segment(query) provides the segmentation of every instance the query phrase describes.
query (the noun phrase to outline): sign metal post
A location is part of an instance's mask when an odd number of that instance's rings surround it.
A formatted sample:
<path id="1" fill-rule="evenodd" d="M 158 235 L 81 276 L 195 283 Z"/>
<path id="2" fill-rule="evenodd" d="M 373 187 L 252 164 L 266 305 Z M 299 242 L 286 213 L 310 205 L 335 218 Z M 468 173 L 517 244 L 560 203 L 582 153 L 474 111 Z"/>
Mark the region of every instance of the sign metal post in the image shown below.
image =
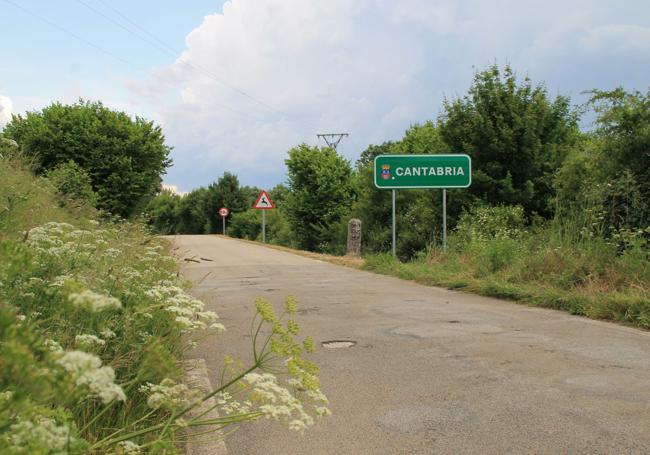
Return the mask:
<path id="1" fill-rule="evenodd" d="M 443 246 L 443 250 L 446 250 L 447 225 L 446 204 L 446 189 L 442 189 L 442 201 L 443 221 L 442 219 L 443 224 L 442 237 Z"/>
<path id="2" fill-rule="evenodd" d="M 265 243 L 266 241 L 265 230 L 266 232 L 265 226 L 266 228 L 266 212 L 264 209 L 262 212 L 262 242 Z"/>
<path id="3" fill-rule="evenodd" d="M 221 207 L 218 212 L 219 214 L 222 218 L 222 233 L 225 237 L 226 235 L 226 218 L 229 214 L 229 209 L 225 207 Z"/>
<path id="4" fill-rule="evenodd" d="M 275 205 L 269 196 L 267 192 L 263 190 L 261 192 L 253 206 L 254 209 L 262 210 L 262 242 L 266 244 L 266 210 L 275 209 Z"/>
<path id="5" fill-rule="evenodd" d="M 392 253 L 393 257 L 396 257 L 396 190 L 392 188 Z"/>

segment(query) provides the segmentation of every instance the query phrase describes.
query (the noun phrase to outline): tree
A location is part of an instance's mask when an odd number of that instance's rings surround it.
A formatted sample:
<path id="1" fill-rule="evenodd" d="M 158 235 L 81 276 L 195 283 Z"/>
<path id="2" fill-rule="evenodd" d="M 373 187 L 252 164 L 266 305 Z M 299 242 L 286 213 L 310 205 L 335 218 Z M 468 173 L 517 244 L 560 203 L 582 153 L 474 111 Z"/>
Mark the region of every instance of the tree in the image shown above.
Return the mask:
<path id="1" fill-rule="evenodd" d="M 25 116 L 17 115 L 5 126 L 4 136 L 18 142 L 25 153 L 34 157 L 38 163 L 37 172 L 43 173 L 71 160 L 84 170 L 90 178 L 93 189 L 98 195 L 98 207 L 124 217 L 136 214 L 159 189 L 162 175 L 172 162 L 168 157 L 171 150 L 165 143 L 161 128 L 140 117 L 131 118 L 126 113 L 110 110 L 99 102 L 81 101 L 71 105 L 55 103 L 38 112 L 29 112 Z"/>
<path id="2" fill-rule="evenodd" d="M 309 147 L 306 143 L 289 150 L 289 158 L 285 160 L 288 170 L 288 186 L 290 191 L 285 203 L 287 217 L 299 248 L 315 251 L 324 251 L 330 235 L 330 228 L 347 212 L 355 197 L 350 163 L 330 148 Z"/>
<path id="3" fill-rule="evenodd" d="M 178 233 L 179 215 L 179 210 L 181 203 L 181 197 L 169 190 L 164 189 L 149 202 L 146 210 L 147 218 L 147 222 L 155 233 L 165 235 L 174 234 Z"/>
<path id="4" fill-rule="evenodd" d="M 243 212 L 235 213 L 232 215 L 228 230 L 228 235 L 233 237 L 244 238 L 250 240 L 256 240 L 261 233 L 262 228 L 261 221 L 261 215 L 260 211 L 251 208 Z"/>
<path id="5" fill-rule="evenodd" d="M 579 147 L 575 148 L 558 173 L 555 184 L 557 189 L 557 205 L 562 214 L 574 217 L 576 213 L 583 213 L 582 222 L 586 228 L 592 230 L 595 225 L 600 234 L 609 235 L 620 229 L 632 229 L 647 226 L 650 220 L 650 92 L 646 95 L 639 92 L 629 93 L 620 88 L 610 91 L 593 90 L 587 106 L 596 112 L 596 129 L 583 137 Z"/>
<path id="6" fill-rule="evenodd" d="M 392 141 L 386 141 L 379 145 L 370 144 L 363 152 L 361 152 L 360 156 L 356 163 L 356 169 L 360 170 L 368 166 L 372 165 L 376 156 L 387 154 L 391 154 L 393 152 L 392 150 L 395 143 Z"/>
<path id="7" fill-rule="evenodd" d="M 181 199 L 177 211 L 178 220 L 177 229 L 178 234 L 202 234 L 206 233 L 206 227 L 208 223 L 207 214 L 208 211 L 206 202 L 208 189 L 201 187 L 192 191 Z"/>
<path id="8" fill-rule="evenodd" d="M 594 90 L 589 103 L 595 110 L 598 115 L 596 135 L 602 142 L 604 163 L 607 171 L 612 177 L 617 178 L 628 172 L 637 184 L 645 202 L 650 204 L 650 89 L 646 95 L 638 92 L 627 93 L 621 88 L 611 91 L 604 91 Z"/>
<path id="9" fill-rule="evenodd" d="M 242 191 L 237 176 L 228 172 L 224 172 L 223 176 L 213 183 L 208 186 L 205 196 L 205 203 L 206 233 L 222 233 L 222 220 L 217 211 L 222 207 L 227 207 L 230 211 L 228 219 L 235 213 L 244 211 L 248 208 L 247 201 L 247 192 Z"/>
<path id="10" fill-rule="evenodd" d="M 551 102 L 543 85 L 534 86 L 527 77 L 519 84 L 512 69 L 507 66 L 502 73 L 496 65 L 475 75 L 473 83 L 465 97 L 444 102 L 444 113 L 439 120 L 440 132 L 451 153 L 467 153 L 472 157 L 473 175 L 472 186 L 467 190 L 489 204 L 522 205 L 528 215 L 535 213 L 548 217 L 553 213 L 549 203 L 553 194 L 552 177 L 578 134 L 577 118 L 570 110 L 568 97 L 558 96 Z"/>
<path id="11" fill-rule="evenodd" d="M 283 205 L 287 198 L 289 193 L 289 190 L 284 184 L 280 183 L 275 186 L 269 191 L 269 195 L 274 204 L 279 208 Z"/>

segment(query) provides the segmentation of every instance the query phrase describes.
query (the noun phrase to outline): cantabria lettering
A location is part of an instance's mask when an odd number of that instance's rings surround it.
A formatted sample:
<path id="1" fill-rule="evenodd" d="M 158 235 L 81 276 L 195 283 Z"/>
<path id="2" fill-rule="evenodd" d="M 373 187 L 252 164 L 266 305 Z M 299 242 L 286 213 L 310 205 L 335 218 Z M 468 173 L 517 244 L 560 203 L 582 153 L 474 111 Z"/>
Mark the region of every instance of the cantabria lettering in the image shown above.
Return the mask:
<path id="1" fill-rule="evenodd" d="M 423 166 L 421 167 L 397 167 L 395 170 L 395 175 L 400 176 L 464 176 L 464 170 L 462 167 L 446 166 L 429 167 Z"/>

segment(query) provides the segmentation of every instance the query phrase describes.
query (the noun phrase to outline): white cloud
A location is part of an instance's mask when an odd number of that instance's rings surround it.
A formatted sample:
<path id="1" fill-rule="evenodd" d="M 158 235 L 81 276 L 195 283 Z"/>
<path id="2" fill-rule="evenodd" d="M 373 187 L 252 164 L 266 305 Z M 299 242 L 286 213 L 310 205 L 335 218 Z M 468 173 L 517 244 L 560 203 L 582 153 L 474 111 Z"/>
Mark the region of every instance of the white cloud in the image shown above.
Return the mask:
<path id="1" fill-rule="evenodd" d="M 178 189 L 177 185 L 165 184 L 163 184 L 161 189 L 169 191 L 174 194 L 181 196 L 183 196 L 187 194 L 187 192 L 183 192 Z"/>
<path id="2" fill-rule="evenodd" d="M 167 102 L 156 117 L 162 121 L 168 141 L 176 147 L 170 179 L 185 189 L 217 179 L 225 169 L 239 174 L 244 183 L 265 186 L 281 181 L 287 149 L 301 142 L 315 143 L 318 132 L 350 132 L 338 149 L 354 160 L 367 144 L 397 138 L 410 123 L 435 118 L 440 109 L 442 97 L 464 94 L 471 81 L 473 71 L 493 62 L 511 63 L 516 70 L 563 92 L 645 80 L 649 63 L 649 26 L 644 2 L 621 5 L 610 2 L 548 0 L 541 9 L 537 3 L 506 0 L 487 2 L 476 0 L 339 0 L 317 1 L 291 0 L 233 0 L 225 4 L 223 12 L 208 16 L 186 37 L 186 49 L 173 66 L 157 71 L 146 81 L 130 81 L 132 93 L 151 102 Z M 619 62 L 631 62 L 626 76 L 602 63 L 603 54 Z"/>
<path id="3" fill-rule="evenodd" d="M 0 95 L 0 126 L 3 126 L 11 120 L 12 114 L 13 105 L 11 100 L 8 96 Z"/>

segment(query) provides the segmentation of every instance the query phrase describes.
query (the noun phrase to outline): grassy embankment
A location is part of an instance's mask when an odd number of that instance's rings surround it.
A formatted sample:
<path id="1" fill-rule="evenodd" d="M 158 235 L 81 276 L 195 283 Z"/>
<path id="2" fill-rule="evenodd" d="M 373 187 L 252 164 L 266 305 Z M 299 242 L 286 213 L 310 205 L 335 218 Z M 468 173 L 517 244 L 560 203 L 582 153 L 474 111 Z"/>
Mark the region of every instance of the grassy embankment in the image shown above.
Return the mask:
<path id="1" fill-rule="evenodd" d="M 208 330 L 223 331 L 215 313 L 204 310 L 204 304 L 184 292 L 175 260 L 168 254 L 166 244 L 147 233 L 139 223 L 109 220 L 83 202 L 70 200 L 57 193 L 48 179 L 34 177 L 23 160 L 0 155 L 0 454 L 97 454 L 176 453 L 186 428 L 197 429 L 201 439 L 220 437 L 206 433 L 263 417 L 283 421 L 293 430 L 302 431 L 313 425 L 318 417 L 329 415 L 326 397 L 320 392 L 316 366 L 302 356 L 314 351 L 311 338 L 298 339 L 299 327 L 291 316 L 297 312 L 297 303 L 290 295 L 279 318 L 269 302 L 257 298 L 251 328 L 253 358 L 247 367 L 231 359 L 226 362 L 221 385 L 207 394 L 189 389 L 180 381 L 184 373 L 178 365 L 185 351 L 193 347 L 192 339 Z M 190 416 L 187 412 L 214 396 L 221 417 L 212 420 L 201 413 Z"/>
<path id="2" fill-rule="evenodd" d="M 147 428 L 163 424 L 170 430 L 176 427 L 163 403 L 153 403 L 149 400 L 154 394 L 159 398 L 172 389 L 150 388 L 164 380 L 179 380 L 183 373 L 176 365 L 189 343 L 181 341 L 184 333 L 213 324 L 217 315 L 197 314 L 200 304 L 181 293 L 174 260 L 165 253 L 166 246 L 149 235 L 137 224 L 97 221 L 99 213 L 82 203 L 64 203 L 46 179 L 34 177 L 21 159 L 0 157 L 0 452 L 22 454 L 69 453 L 137 453 L 141 450 L 162 453 L 174 453 L 174 431 L 145 432 Z M 176 307 L 169 306 L 170 298 L 176 299 Z M 179 319 L 180 312 L 185 312 L 188 320 Z M 177 386 L 176 397 L 182 394 L 182 386 Z"/>
<path id="3" fill-rule="evenodd" d="M 452 233 L 447 251 L 435 247 L 409 262 L 401 262 L 388 255 L 370 255 L 365 258 L 364 269 L 426 284 L 444 287 L 566 311 L 596 319 L 611 320 L 650 329 L 650 251 L 646 237 L 650 230 L 627 233 L 626 238 L 606 240 L 598 237 L 561 235 L 561 229 L 550 226 L 542 229 L 523 231 L 510 238 L 471 238 L 464 234 Z M 620 250 L 623 243 L 626 249 Z"/>

